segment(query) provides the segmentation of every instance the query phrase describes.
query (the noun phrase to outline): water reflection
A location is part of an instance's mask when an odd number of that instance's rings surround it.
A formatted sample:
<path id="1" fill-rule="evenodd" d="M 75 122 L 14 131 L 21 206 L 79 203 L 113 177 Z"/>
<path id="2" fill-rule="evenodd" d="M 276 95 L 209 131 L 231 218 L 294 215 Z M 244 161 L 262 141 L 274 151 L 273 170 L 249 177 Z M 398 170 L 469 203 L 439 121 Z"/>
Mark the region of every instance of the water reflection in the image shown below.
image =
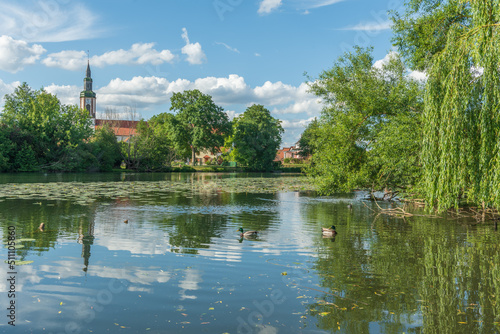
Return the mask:
<path id="1" fill-rule="evenodd" d="M 360 201 L 364 194 L 330 197 L 317 197 L 310 193 L 293 192 L 272 194 L 227 193 L 214 191 L 210 180 L 221 175 L 169 175 L 190 182 L 205 182 L 204 191 L 188 195 L 174 191 L 160 195 L 148 194 L 95 201 L 89 205 L 80 205 L 67 201 L 6 200 L 0 203 L 0 230 L 4 241 L 8 225 L 16 226 L 19 238 L 26 239 L 16 251 L 17 260 L 35 261 L 31 264 L 18 266 L 17 288 L 20 308 L 16 332 L 63 332 L 73 324 L 82 332 L 147 332 L 166 333 L 235 332 L 268 333 L 495 333 L 500 329 L 500 238 L 493 225 L 413 217 L 405 220 L 373 215 L 373 203 Z M 239 240 L 239 227 L 261 231 L 256 240 Z M 324 239 L 320 227 L 336 225 L 338 236 Z M 0 293 L 8 291 L 6 270 L 0 270 Z M 272 298 L 277 294 L 285 299 L 279 304 Z M 0 325 L 0 332 L 12 332 L 11 328 Z M 42 233 L 38 228 L 42 221 L 47 225 Z M 0 256 L 6 259 L 6 250 L 2 249 Z"/>

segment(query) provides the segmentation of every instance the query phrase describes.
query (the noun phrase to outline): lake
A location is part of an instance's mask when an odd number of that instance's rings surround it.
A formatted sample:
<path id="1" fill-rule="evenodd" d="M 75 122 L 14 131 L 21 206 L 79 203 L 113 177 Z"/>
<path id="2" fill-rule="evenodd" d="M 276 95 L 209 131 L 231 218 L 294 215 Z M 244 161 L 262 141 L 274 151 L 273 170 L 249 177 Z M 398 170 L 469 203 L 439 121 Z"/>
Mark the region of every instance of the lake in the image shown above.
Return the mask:
<path id="1" fill-rule="evenodd" d="M 0 174 L 0 234 L 3 245 L 0 254 L 1 333 L 261 333 L 500 333 L 500 238 L 492 222 L 450 217 L 432 218 L 417 216 L 404 219 L 376 214 L 378 207 L 361 192 L 324 197 L 315 194 L 305 177 L 293 175 L 239 174 L 117 174 Z M 256 239 L 240 238 L 237 229 L 261 231 Z M 321 228 L 336 225 L 337 237 L 322 237 Z M 17 240 L 9 249 L 9 235 Z M 41 223 L 45 224 L 43 231 L 38 230 Z"/>

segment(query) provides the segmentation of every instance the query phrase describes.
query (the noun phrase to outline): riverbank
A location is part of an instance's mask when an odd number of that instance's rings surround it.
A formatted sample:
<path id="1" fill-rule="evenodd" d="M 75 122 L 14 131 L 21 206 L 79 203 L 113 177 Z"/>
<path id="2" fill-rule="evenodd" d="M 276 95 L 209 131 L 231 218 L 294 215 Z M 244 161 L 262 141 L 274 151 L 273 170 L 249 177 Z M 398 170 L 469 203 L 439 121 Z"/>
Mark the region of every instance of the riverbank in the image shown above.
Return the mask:
<path id="1" fill-rule="evenodd" d="M 247 173 L 256 172 L 260 173 L 263 171 L 254 171 L 246 167 L 213 166 L 208 165 L 200 166 L 189 166 L 185 165 L 180 167 L 170 167 L 165 169 L 157 172 L 207 172 L 214 173 L 212 172 L 223 173 Z M 304 173 L 302 166 L 286 166 L 269 172 L 273 173 Z M 146 172 L 129 169 L 113 169 L 113 172 Z M 150 172 L 156 172 L 155 170 Z"/>

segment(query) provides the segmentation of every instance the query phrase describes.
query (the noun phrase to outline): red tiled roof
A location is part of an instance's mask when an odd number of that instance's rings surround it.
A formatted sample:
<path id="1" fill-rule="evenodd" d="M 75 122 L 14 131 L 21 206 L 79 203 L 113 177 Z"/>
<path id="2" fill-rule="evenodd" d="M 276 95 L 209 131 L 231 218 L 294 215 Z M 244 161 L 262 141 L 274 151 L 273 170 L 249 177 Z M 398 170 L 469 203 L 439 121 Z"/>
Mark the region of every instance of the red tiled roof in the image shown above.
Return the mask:
<path id="1" fill-rule="evenodd" d="M 111 120 L 95 119 L 95 127 L 98 128 L 108 124 L 115 134 L 115 136 L 133 136 L 137 134 L 136 128 L 139 122 L 140 121 L 120 120 Z"/>

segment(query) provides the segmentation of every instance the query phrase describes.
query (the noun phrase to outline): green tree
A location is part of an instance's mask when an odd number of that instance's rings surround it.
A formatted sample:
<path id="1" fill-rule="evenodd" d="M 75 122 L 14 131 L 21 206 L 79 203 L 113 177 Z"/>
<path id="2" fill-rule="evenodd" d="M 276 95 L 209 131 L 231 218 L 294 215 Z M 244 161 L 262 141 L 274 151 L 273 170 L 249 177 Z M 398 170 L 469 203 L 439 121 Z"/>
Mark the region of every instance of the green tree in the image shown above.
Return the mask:
<path id="1" fill-rule="evenodd" d="M 233 131 L 233 141 L 235 152 L 235 157 L 238 162 L 256 170 L 270 170 L 278 149 L 281 143 L 282 135 L 284 131 L 279 120 L 272 117 L 270 111 L 261 105 L 253 105 L 247 108 L 245 112 L 234 120 Z"/>
<path id="2" fill-rule="evenodd" d="M 498 144 L 500 140 L 499 122 L 500 118 L 500 74 L 498 70 L 500 55 L 499 25 L 500 15 L 498 0 L 411 0 L 406 5 L 406 11 L 403 15 L 393 14 L 396 44 L 415 69 L 425 70 L 428 75 L 425 97 L 422 161 L 423 165 L 423 190 L 429 206 L 440 211 L 461 205 L 462 198 L 474 205 L 500 207 L 500 153 Z"/>
<path id="3" fill-rule="evenodd" d="M 91 146 L 92 153 L 95 157 L 97 161 L 98 166 L 95 166 L 98 170 L 103 171 L 111 171 L 114 166 L 117 165 L 120 160 L 121 156 L 120 151 L 120 147 L 118 143 L 115 135 L 113 131 L 109 125 L 105 125 L 105 126 L 98 128 L 95 133 L 90 142 Z"/>
<path id="4" fill-rule="evenodd" d="M 3 172 L 11 170 L 11 156 L 16 146 L 10 138 L 10 129 L 4 124 L 0 124 L 0 172 Z"/>
<path id="5" fill-rule="evenodd" d="M 315 117 L 314 120 L 308 124 L 301 136 L 298 143 L 301 150 L 300 155 L 304 158 L 311 156 L 314 152 L 315 147 L 318 140 L 318 130 L 320 126 L 320 121 Z"/>
<path id="6" fill-rule="evenodd" d="M 24 82 L 11 94 L 5 96 L 5 102 L 3 112 L 0 117 L 0 122 L 5 124 L 10 129 L 13 140 L 16 144 L 18 151 L 33 152 L 38 167 L 51 168 L 56 165 L 61 165 L 61 161 L 68 161 L 68 153 L 84 143 L 92 134 L 92 128 L 87 113 L 75 106 L 61 104 L 57 97 L 42 90 L 33 90 Z M 30 147 L 29 151 L 24 145 L 25 141 Z"/>
<path id="7" fill-rule="evenodd" d="M 14 163 L 15 169 L 22 172 L 28 172 L 37 171 L 39 168 L 35 155 L 34 151 L 33 151 L 31 146 L 25 141 L 18 152 L 17 152 Z"/>
<path id="8" fill-rule="evenodd" d="M 153 129 L 154 136 L 157 143 L 156 147 L 158 151 L 156 155 L 163 157 L 165 163 L 170 166 L 174 159 L 179 158 L 187 158 L 191 156 L 192 150 L 188 143 L 187 132 L 174 115 L 170 113 L 162 113 L 152 117 L 149 122 L 150 127 Z"/>
<path id="9" fill-rule="evenodd" d="M 126 142 L 120 143 L 121 147 L 122 158 L 127 163 L 128 168 L 149 171 L 161 170 L 171 166 L 172 162 L 176 156 L 168 131 L 168 127 L 164 122 L 166 118 L 162 114 L 151 118 L 148 123 L 142 120 L 137 124 L 137 135 L 132 137 Z"/>
<path id="10" fill-rule="evenodd" d="M 406 68 L 397 54 L 392 53 L 388 62 L 380 67 L 375 67 L 370 49 L 356 48 L 355 53 L 347 53 L 336 62 L 332 69 L 322 72 L 317 80 L 310 82 L 311 91 L 324 100 L 324 106 L 319 123 L 314 131 L 315 139 L 312 163 L 308 172 L 315 180 L 321 192 L 329 194 L 338 191 L 348 191 L 361 187 L 375 189 L 385 187 L 404 189 L 413 184 L 419 175 L 419 148 L 421 137 L 421 128 L 420 123 L 422 106 L 421 95 L 421 84 L 407 77 Z"/>
<path id="11" fill-rule="evenodd" d="M 231 128 L 228 117 L 221 107 L 217 106 L 213 101 L 211 96 L 202 93 L 198 90 L 189 90 L 182 93 L 174 93 L 171 99 L 171 106 L 170 110 L 176 112 L 175 117 L 181 129 L 175 128 L 178 135 L 175 139 L 176 143 L 176 147 L 189 146 L 191 149 L 191 162 L 194 167 L 196 153 L 202 150 L 209 150 L 213 152 L 224 145 L 224 137 L 230 135 Z"/>

